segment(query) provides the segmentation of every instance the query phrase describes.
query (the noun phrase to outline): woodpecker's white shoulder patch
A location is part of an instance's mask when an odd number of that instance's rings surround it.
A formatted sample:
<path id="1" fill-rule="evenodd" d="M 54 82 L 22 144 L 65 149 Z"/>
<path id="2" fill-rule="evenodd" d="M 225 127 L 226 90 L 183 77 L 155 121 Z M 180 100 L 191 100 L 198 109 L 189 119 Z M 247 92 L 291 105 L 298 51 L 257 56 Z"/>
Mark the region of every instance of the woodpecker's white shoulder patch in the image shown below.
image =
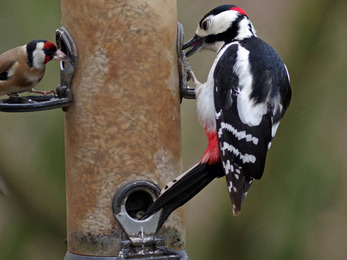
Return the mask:
<path id="1" fill-rule="evenodd" d="M 233 69 L 235 74 L 239 77 L 239 83 L 240 89 L 246 89 L 244 90 L 250 93 L 251 92 L 252 80 L 252 75 L 250 70 L 249 55 L 249 51 L 238 43 L 237 58 Z"/>
<path id="2" fill-rule="evenodd" d="M 251 127 L 256 126 L 260 124 L 263 116 L 267 111 L 267 102 L 256 104 L 250 99 L 250 95 L 252 91 L 253 77 L 251 72 L 251 68 L 249 60 L 249 51 L 245 48 L 239 45 L 237 53 L 237 58 L 233 69 L 235 74 L 239 77 L 239 87 L 240 91 L 237 97 L 237 107 L 238 113 L 242 123 L 246 124 Z"/>

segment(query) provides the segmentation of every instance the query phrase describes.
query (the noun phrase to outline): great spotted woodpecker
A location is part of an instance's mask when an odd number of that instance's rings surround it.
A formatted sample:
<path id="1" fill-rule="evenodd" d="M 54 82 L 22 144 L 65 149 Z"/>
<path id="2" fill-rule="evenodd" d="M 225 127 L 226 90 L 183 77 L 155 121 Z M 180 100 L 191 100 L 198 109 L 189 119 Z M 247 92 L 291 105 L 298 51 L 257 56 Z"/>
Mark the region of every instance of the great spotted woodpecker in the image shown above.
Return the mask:
<path id="1" fill-rule="evenodd" d="M 33 87 L 38 84 L 44 75 L 45 69 L 45 64 L 51 60 L 64 60 L 66 56 L 63 52 L 57 49 L 56 45 L 49 41 L 43 40 L 35 40 L 25 45 L 11 49 L 0 55 L 0 96 L 7 94 L 11 96 L 17 96 L 17 93 L 28 91 L 35 93 L 46 94 L 51 92 L 39 91 L 33 90 Z"/>
<path id="2" fill-rule="evenodd" d="M 234 214 L 238 215 L 241 210 L 241 205 L 254 179 L 261 179 L 264 170 L 266 155 L 281 120 L 290 102 L 291 94 L 288 71 L 277 52 L 268 44 L 256 37 L 256 32 L 245 11 L 233 5 L 224 5 L 216 8 L 205 15 L 199 23 L 194 38 L 184 44 L 183 49 L 190 48 L 186 55 L 190 56 L 203 49 L 209 49 L 215 51 L 217 55 L 205 83 L 200 83 L 191 71 L 190 74 L 195 86 L 198 116 L 205 129 L 208 140 L 208 146 L 200 162 L 177 178 L 166 185 L 159 197 L 146 212 L 145 217 L 150 215 L 162 209 L 158 228 L 162 225 L 173 210 L 187 202 L 215 178 L 225 176 Z"/>

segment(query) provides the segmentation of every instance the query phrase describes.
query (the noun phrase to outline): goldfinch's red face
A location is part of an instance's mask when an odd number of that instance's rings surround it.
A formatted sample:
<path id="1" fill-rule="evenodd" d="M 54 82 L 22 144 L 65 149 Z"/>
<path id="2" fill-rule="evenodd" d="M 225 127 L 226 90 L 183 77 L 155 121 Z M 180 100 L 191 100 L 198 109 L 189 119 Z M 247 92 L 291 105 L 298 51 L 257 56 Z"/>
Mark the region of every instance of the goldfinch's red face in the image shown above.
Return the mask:
<path id="1" fill-rule="evenodd" d="M 66 56 L 63 52 L 58 49 L 57 49 L 56 45 L 49 41 L 46 41 L 43 46 L 43 50 L 45 54 L 45 58 L 44 63 L 45 64 L 49 61 L 53 59 L 56 60 L 60 60 L 60 61 L 64 60 Z"/>
<path id="2" fill-rule="evenodd" d="M 44 61 L 44 65 L 45 64 L 54 58 L 52 57 L 54 56 L 57 49 L 57 48 L 52 42 L 48 41 L 45 43 L 44 44 L 42 48 L 45 55 Z"/>

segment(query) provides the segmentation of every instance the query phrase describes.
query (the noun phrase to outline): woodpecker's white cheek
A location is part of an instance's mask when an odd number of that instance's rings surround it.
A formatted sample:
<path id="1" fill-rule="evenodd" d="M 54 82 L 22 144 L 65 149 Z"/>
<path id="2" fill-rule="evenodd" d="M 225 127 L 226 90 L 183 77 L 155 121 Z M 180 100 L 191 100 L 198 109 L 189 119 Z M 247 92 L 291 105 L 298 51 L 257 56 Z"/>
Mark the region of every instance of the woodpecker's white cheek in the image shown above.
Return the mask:
<path id="1" fill-rule="evenodd" d="M 230 28 L 230 26 L 238 17 L 238 12 L 231 10 L 229 10 L 221 13 L 213 17 L 211 21 L 211 25 L 209 29 L 209 34 L 217 34 L 222 33 L 226 31 Z"/>
<path id="2" fill-rule="evenodd" d="M 201 37 L 205 37 L 209 34 L 207 32 L 203 30 L 198 26 L 197 30 L 196 30 L 195 34 L 201 36 Z"/>
<path id="3" fill-rule="evenodd" d="M 222 33 L 226 31 L 230 28 L 230 26 L 238 17 L 238 12 L 233 10 L 229 10 L 229 11 L 222 12 L 215 16 L 213 15 L 208 16 L 204 21 L 208 21 L 208 29 L 206 30 L 201 29 L 199 25 L 197 29 L 196 34 L 203 37 L 210 35 L 216 35 Z"/>
<path id="4" fill-rule="evenodd" d="M 208 35 L 209 33 L 209 28 L 208 30 L 204 30 L 200 28 L 200 26 L 199 24 L 196 31 L 196 35 L 198 35 L 204 37 Z M 209 16 L 206 18 L 205 18 L 204 22 L 207 21 L 208 21 L 208 25 L 210 29 L 211 21 L 211 19 L 214 17 L 211 15 Z"/>

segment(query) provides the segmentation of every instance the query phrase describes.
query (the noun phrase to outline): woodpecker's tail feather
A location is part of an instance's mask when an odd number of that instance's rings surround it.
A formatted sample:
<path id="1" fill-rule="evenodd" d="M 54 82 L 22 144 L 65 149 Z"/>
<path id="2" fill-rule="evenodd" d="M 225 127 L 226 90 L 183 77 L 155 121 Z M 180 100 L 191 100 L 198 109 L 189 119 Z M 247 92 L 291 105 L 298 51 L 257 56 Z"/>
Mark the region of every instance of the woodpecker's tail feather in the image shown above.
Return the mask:
<path id="1" fill-rule="evenodd" d="M 233 206 L 233 215 L 236 216 L 240 214 L 241 210 L 241 205 L 247 194 L 250 187 L 253 182 L 253 178 L 244 175 L 241 168 L 232 172 L 228 172 L 226 175 L 226 179 L 228 188 L 229 195 Z"/>
<path id="2" fill-rule="evenodd" d="M 158 198 L 148 209 L 143 217 L 146 218 L 162 209 L 157 230 L 158 230 L 173 211 L 187 202 L 197 194 L 215 178 L 224 176 L 224 171 L 221 163 L 218 163 L 210 165 L 207 163 L 199 163 L 175 179 L 171 182 L 167 184 Z"/>

